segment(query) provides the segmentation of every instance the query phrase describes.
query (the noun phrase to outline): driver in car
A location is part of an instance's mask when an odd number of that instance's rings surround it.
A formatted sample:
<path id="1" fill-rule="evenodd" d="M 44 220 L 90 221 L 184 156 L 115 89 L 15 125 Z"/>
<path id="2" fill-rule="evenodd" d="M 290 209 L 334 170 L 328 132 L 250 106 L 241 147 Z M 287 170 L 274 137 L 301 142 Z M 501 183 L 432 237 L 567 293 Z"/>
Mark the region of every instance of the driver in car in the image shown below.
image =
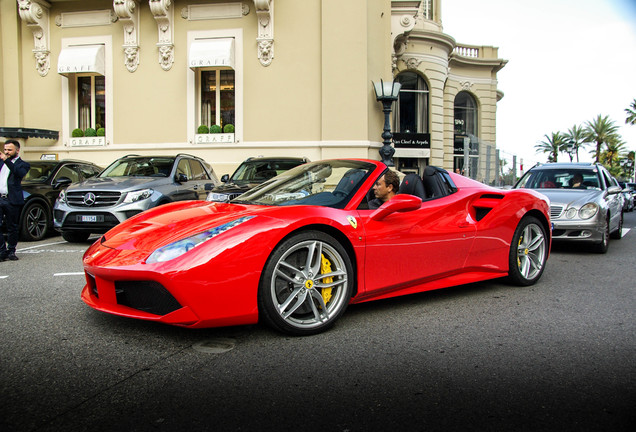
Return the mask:
<path id="1" fill-rule="evenodd" d="M 398 191 L 400 182 L 398 175 L 389 169 L 385 174 L 380 177 L 372 187 L 375 197 L 375 199 L 369 201 L 369 209 L 376 209 L 396 195 Z"/>

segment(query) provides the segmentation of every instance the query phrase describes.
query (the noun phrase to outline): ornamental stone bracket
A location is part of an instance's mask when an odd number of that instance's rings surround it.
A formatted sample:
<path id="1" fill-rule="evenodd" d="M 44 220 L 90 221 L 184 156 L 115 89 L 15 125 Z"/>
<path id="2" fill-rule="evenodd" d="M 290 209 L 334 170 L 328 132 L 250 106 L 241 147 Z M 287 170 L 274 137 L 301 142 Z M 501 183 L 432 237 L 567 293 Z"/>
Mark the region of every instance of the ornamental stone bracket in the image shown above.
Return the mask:
<path id="1" fill-rule="evenodd" d="M 171 0 L 149 0 L 149 5 L 158 27 L 158 41 L 157 45 L 159 52 L 159 63 L 164 71 L 170 71 L 174 62 L 174 43 L 173 39 L 174 31 L 174 9 Z"/>
<path id="2" fill-rule="evenodd" d="M 115 13 L 123 25 L 124 33 L 124 44 L 122 45 L 125 57 L 125 65 L 128 71 L 132 73 L 137 70 L 139 63 L 139 45 L 138 41 L 139 23 L 139 6 L 136 0 L 114 0 L 113 5 Z"/>
<path id="3" fill-rule="evenodd" d="M 393 0 L 391 3 L 391 31 L 393 51 L 392 56 L 392 68 L 395 72 L 397 68 L 397 60 L 406 51 L 409 35 L 417 23 L 419 10 L 421 1 L 409 0 Z"/>
<path id="4" fill-rule="evenodd" d="M 49 16 L 50 2 L 43 0 L 18 0 L 19 13 L 20 17 L 32 31 L 34 39 L 34 47 L 33 51 L 36 62 L 36 68 L 39 74 L 43 77 L 47 75 L 50 69 L 49 29 Z"/>
<path id="5" fill-rule="evenodd" d="M 254 0 L 255 9 L 257 16 L 258 28 L 257 35 L 258 53 L 257 55 L 260 62 L 263 66 L 269 66 L 274 58 L 274 0 Z"/>

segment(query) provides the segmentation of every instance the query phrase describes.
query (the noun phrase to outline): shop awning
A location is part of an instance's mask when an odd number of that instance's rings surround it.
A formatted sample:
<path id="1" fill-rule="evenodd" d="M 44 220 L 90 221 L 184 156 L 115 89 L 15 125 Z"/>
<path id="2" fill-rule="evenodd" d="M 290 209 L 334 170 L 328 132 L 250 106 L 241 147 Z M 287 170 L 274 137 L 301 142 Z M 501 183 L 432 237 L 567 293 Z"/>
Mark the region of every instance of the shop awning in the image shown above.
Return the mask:
<path id="1" fill-rule="evenodd" d="M 58 61 L 58 73 L 64 75 L 79 73 L 89 73 L 101 75 L 105 75 L 104 45 L 82 45 L 80 46 L 70 46 L 62 49 Z"/>
<path id="2" fill-rule="evenodd" d="M 226 67 L 235 68 L 234 59 L 234 38 L 212 38 L 210 39 L 197 39 L 192 42 L 188 55 L 188 63 L 190 68 L 211 67 Z"/>
<path id="3" fill-rule="evenodd" d="M 58 140 L 59 136 L 59 132 L 53 130 L 34 128 L 12 127 L 0 127 L 0 137 L 11 138 L 40 138 Z"/>

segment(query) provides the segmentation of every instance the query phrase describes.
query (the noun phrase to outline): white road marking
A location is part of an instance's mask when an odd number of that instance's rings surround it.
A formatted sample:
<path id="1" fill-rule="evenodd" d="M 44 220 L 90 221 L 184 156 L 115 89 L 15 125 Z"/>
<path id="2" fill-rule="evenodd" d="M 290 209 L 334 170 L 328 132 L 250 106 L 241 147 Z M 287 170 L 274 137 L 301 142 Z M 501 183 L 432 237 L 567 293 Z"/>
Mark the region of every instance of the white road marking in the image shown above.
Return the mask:
<path id="1" fill-rule="evenodd" d="M 69 272 L 65 273 L 55 273 L 54 276 L 73 276 L 84 275 L 84 272 Z"/>

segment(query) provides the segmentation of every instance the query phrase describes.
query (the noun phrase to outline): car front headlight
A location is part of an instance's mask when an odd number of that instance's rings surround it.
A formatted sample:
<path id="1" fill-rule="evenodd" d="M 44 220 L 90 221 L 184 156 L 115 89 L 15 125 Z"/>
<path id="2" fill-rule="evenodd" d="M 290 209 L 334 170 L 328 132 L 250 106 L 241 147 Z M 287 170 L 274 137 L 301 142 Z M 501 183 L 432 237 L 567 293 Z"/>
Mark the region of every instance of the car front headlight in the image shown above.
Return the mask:
<path id="1" fill-rule="evenodd" d="M 219 193 L 209 192 L 206 198 L 206 201 L 221 202 L 229 202 L 229 195 L 224 193 Z"/>
<path id="2" fill-rule="evenodd" d="M 589 219 L 596 215 L 598 211 L 598 205 L 595 203 L 587 203 L 580 208 L 579 213 L 579 217 L 582 219 Z"/>
<path id="3" fill-rule="evenodd" d="M 145 189 L 137 191 L 129 192 L 128 192 L 123 202 L 126 203 L 131 203 L 143 200 L 148 198 L 152 195 L 153 191 L 152 189 Z"/>
<path id="4" fill-rule="evenodd" d="M 66 203 L 66 191 L 65 189 L 61 191 L 58 197 L 59 202 L 64 203 Z"/>
<path id="5" fill-rule="evenodd" d="M 184 239 L 169 244 L 156 250 L 150 255 L 146 261 L 148 263 L 165 262 L 176 258 L 184 254 L 192 249 L 230 229 L 235 227 L 253 218 L 255 216 L 246 216 L 205 231 Z"/>

